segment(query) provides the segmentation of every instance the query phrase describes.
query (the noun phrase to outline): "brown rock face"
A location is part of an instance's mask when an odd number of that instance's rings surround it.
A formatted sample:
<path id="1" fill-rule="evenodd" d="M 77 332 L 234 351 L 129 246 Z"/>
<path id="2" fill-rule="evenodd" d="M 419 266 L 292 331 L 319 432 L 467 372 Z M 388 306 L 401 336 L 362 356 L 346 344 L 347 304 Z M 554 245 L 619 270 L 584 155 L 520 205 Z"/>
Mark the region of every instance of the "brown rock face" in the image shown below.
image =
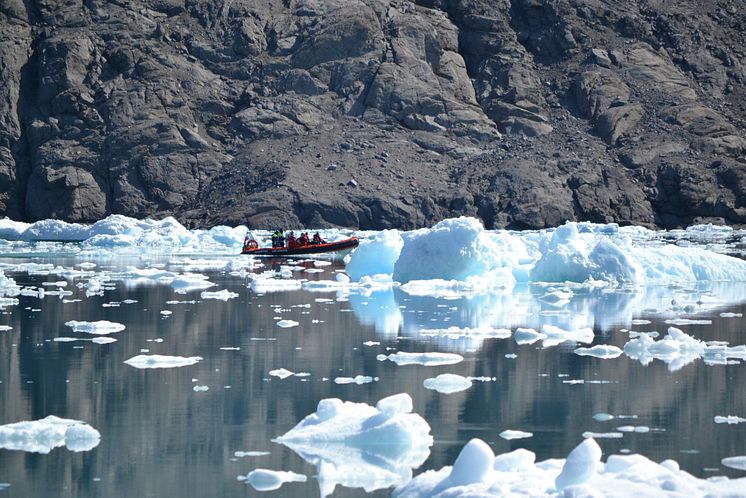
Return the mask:
<path id="1" fill-rule="evenodd" d="M 0 7 L 0 214 L 27 220 L 51 218 L 90 222 L 112 213 L 141 217 L 171 214 L 191 225 L 246 223 L 255 227 L 333 225 L 366 228 L 412 228 L 462 214 L 480 216 L 488 227 L 538 228 L 576 219 L 674 227 L 696 222 L 746 224 L 746 41 L 746 13 L 739 2 L 598 2 L 515 0 L 333 0 L 136 0 L 128 2 L 91 1 L 5 0 Z"/>

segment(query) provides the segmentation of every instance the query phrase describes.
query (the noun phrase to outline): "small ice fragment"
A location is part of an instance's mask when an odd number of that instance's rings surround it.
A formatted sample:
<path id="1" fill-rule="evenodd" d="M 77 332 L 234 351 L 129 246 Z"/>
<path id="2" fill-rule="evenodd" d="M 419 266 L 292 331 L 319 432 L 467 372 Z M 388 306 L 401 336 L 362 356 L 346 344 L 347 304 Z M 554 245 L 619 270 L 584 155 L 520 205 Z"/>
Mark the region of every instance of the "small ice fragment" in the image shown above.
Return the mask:
<path id="1" fill-rule="evenodd" d="M 704 319 L 694 319 L 679 318 L 675 319 L 664 320 L 664 323 L 672 325 L 680 326 L 687 325 L 708 325 L 712 324 L 712 320 Z"/>
<path id="2" fill-rule="evenodd" d="M 423 383 L 424 387 L 445 394 L 449 394 L 466 390 L 472 386 L 472 381 L 469 379 L 459 375 L 447 373 L 441 374 L 434 378 L 425 379 Z"/>
<path id="3" fill-rule="evenodd" d="M 169 310 L 164 310 L 160 311 L 160 314 L 165 316 L 169 316 L 173 314 L 173 312 Z"/>
<path id="4" fill-rule="evenodd" d="M 333 380 L 337 384 L 356 384 L 360 385 L 362 384 L 371 383 L 379 379 L 369 376 L 358 375 L 354 377 L 338 377 Z"/>
<path id="5" fill-rule="evenodd" d="M 203 358 L 198 356 L 192 357 L 171 356 L 157 355 L 138 355 L 123 362 L 138 369 L 164 368 L 175 368 L 197 364 Z"/>
<path id="6" fill-rule="evenodd" d="M 53 339 L 53 341 L 58 342 L 73 342 L 81 339 L 70 337 L 57 337 Z"/>
<path id="7" fill-rule="evenodd" d="M 240 349 L 240 347 L 221 347 L 218 349 L 225 351 L 239 351 Z"/>
<path id="8" fill-rule="evenodd" d="M 257 491 L 269 491 L 279 489 L 284 483 L 291 482 L 306 482 L 307 476 L 288 471 L 275 471 L 267 469 L 255 469 L 248 474 L 244 479 Z"/>
<path id="9" fill-rule="evenodd" d="M 204 385 L 196 385 L 193 387 L 193 391 L 198 392 L 203 392 L 209 390 L 209 387 Z"/>
<path id="10" fill-rule="evenodd" d="M 651 321 L 650 320 L 642 319 L 634 319 L 631 321 L 632 325 L 646 325 L 651 323 Z"/>
<path id="11" fill-rule="evenodd" d="M 227 301 L 235 298 L 239 296 L 239 294 L 234 292 L 229 291 L 226 289 L 217 292 L 203 291 L 199 296 L 204 300 L 209 299 Z"/>
<path id="12" fill-rule="evenodd" d="M 93 322 L 81 321 L 69 321 L 65 323 L 65 325 L 71 327 L 74 332 L 81 332 L 99 335 L 104 335 L 119 332 L 125 329 L 124 325 L 119 323 L 102 320 Z"/>
<path id="13" fill-rule="evenodd" d="M 606 413 L 597 413 L 593 415 L 593 419 L 597 421 L 608 421 L 614 419 L 614 416 L 610 414 Z"/>
<path id="14" fill-rule="evenodd" d="M 590 356 L 602 359 L 609 359 L 616 358 L 621 355 L 623 351 L 619 348 L 611 345 L 596 345 L 590 348 L 580 347 L 574 350 L 574 353 L 580 356 Z"/>
<path id="15" fill-rule="evenodd" d="M 719 416 L 715 416 L 715 424 L 740 424 L 746 422 L 746 418 L 742 418 L 735 415 L 729 415 L 724 417 L 717 415 Z"/>
<path id="16" fill-rule="evenodd" d="M 0 449 L 5 449 L 45 454 L 58 447 L 66 446 L 68 450 L 78 452 L 91 450 L 99 444 L 100 434 L 96 429 L 83 422 L 70 419 L 65 419 L 50 415 L 43 419 L 0 425 Z"/>
<path id="17" fill-rule="evenodd" d="M 269 371 L 269 375 L 277 377 L 281 379 L 285 379 L 286 378 L 294 375 L 294 373 L 284 368 L 279 368 L 281 369 L 276 369 Z"/>
<path id="18" fill-rule="evenodd" d="M 0 332 L 12 330 L 12 327 L 5 325 L 0 325 Z"/>
<path id="19" fill-rule="evenodd" d="M 743 315 L 742 313 L 726 312 L 721 312 L 719 316 L 723 318 L 731 318 L 742 317 Z"/>
<path id="20" fill-rule="evenodd" d="M 746 470 L 746 456 L 737 456 L 733 457 L 728 457 L 721 460 L 722 465 L 731 468 L 739 470 Z"/>
<path id="21" fill-rule="evenodd" d="M 505 358 L 511 359 L 515 359 L 517 358 L 517 354 L 513 353 L 508 353 L 510 354 L 504 354 Z"/>
<path id="22" fill-rule="evenodd" d="M 395 363 L 400 366 L 405 365 L 412 365 L 414 364 L 428 366 L 435 366 L 455 364 L 463 361 L 463 356 L 453 353 L 440 353 L 436 352 L 416 353 L 398 352 L 387 355 L 378 355 L 376 359 L 383 361 L 387 359 Z"/>
<path id="23" fill-rule="evenodd" d="M 650 428 L 646 426 L 619 426 L 621 427 L 617 427 L 617 431 L 623 432 L 627 432 L 644 433 L 650 432 Z"/>
<path id="24" fill-rule="evenodd" d="M 282 320 L 278 321 L 276 325 L 282 328 L 287 328 L 294 327 L 299 325 L 299 322 L 287 319 Z"/>
<path id="25" fill-rule="evenodd" d="M 266 451 L 235 451 L 234 456 L 238 458 L 248 457 L 261 456 L 265 456 L 270 454 L 270 452 Z"/>
<path id="26" fill-rule="evenodd" d="M 380 345 L 380 342 L 372 341 L 367 341 L 362 344 L 366 346 L 371 346 Z"/>
<path id="27" fill-rule="evenodd" d="M 529 432 L 526 432 L 518 430 L 505 430 L 498 435 L 507 440 L 520 439 L 533 437 L 533 433 Z"/>
<path id="28" fill-rule="evenodd" d="M 619 432 L 612 432 L 600 433 L 596 432 L 586 431 L 581 435 L 585 438 L 592 438 L 596 439 L 603 438 L 610 438 L 614 439 L 623 437 L 623 433 Z"/>
<path id="29" fill-rule="evenodd" d="M 92 339 L 91 340 L 92 343 L 101 344 L 107 344 L 115 342 L 117 342 L 117 339 L 110 337 L 96 337 Z"/>

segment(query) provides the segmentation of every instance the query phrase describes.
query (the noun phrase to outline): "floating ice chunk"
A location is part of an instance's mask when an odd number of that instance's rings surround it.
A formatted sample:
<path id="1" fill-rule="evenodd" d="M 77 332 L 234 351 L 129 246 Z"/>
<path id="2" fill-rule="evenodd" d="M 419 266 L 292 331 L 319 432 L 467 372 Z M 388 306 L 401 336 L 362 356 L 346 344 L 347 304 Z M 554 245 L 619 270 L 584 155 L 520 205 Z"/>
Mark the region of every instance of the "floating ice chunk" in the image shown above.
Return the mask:
<path id="1" fill-rule="evenodd" d="M 472 381 L 465 377 L 454 374 L 447 373 L 445 374 L 441 374 L 434 378 L 425 379 L 423 383 L 425 388 L 437 391 L 444 394 L 448 394 L 463 391 L 471 387 L 472 385 Z"/>
<path id="2" fill-rule="evenodd" d="M 107 344 L 115 342 L 117 342 L 117 339 L 110 337 L 96 337 L 91 339 L 92 344 L 93 343 L 100 344 Z"/>
<path id="3" fill-rule="evenodd" d="M 7 325 L 0 325 L 0 332 L 9 331 L 13 328 Z"/>
<path id="4" fill-rule="evenodd" d="M 725 318 L 731 318 L 742 317 L 743 315 L 742 313 L 728 312 L 723 312 L 719 314 L 720 317 Z"/>
<path id="5" fill-rule="evenodd" d="M 50 240 L 59 241 L 81 241 L 86 239 L 89 235 L 88 227 L 84 225 L 73 223 L 67 223 L 63 221 L 55 219 L 48 219 L 46 220 L 38 221 L 29 226 L 20 236 L 21 240 L 32 241 Z"/>
<path id="6" fill-rule="evenodd" d="M 328 496 L 338 484 L 348 487 L 363 488 L 368 492 L 404 483 L 412 478 L 412 469 L 421 465 L 428 458 L 433 441 L 428 423 L 420 416 L 412 413 L 412 401 L 408 394 L 398 394 L 380 400 L 375 408 L 364 403 L 343 402 L 338 399 L 324 399 L 319 402 L 316 413 L 307 416 L 291 430 L 276 440 L 292 449 L 307 461 L 316 465 L 321 495 Z"/>
<path id="7" fill-rule="evenodd" d="M 731 468 L 739 470 L 746 470 L 746 456 L 737 456 L 733 457 L 728 457 L 721 460 L 722 465 Z"/>
<path id="8" fill-rule="evenodd" d="M 620 348 L 610 345 L 597 345 L 590 348 L 581 347 L 574 350 L 574 353 L 581 356 L 591 356 L 603 359 L 609 359 L 616 358 L 624 352 Z"/>
<path id="9" fill-rule="evenodd" d="M 65 322 L 65 325 L 71 327 L 74 332 L 82 332 L 90 334 L 103 335 L 119 332 L 125 329 L 125 325 L 119 323 L 103 320 L 91 322 L 83 321 L 73 321 Z"/>
<path id="10" fill-rule="evenodd" d="M 235 451 L 234 456 L 238 458 L 249 457 L 261 456 L 265 456 L 270 454 L 270 452 L 266 451 Z"/>
<path id="11" fill-rule="evenodd" d="M 43 419 L 32 421 L 26 421 L 8 424 L 0 426 L 0 448 L 4 449 L 46 454 L 55 448 L 65 446 L 71 451 L 77 452 L 90 450 L 97 446 L 100 440 L 99 432 L 86 423 L 77 420 L 65 419 L 51 415 Z"/>
<path id="12" fill-rule="evenodd" d="M 711 325 L 713 320 L 703 319 L 694 319 L 678 318 L 676 319 L 667 319 L 664 323 L 672 325 L 682 326 L 685 325 Z"/>
<path id="13" fill-rule="evenodd" d="M 294 327 L 299 325 L 299 322 L 287 319 L 285 319 L 277 322 L 276 326 L 283 328 L 289 328 Z"/>
<path id="14" fill-rule="evenodd" d="M 202 274 L 186 273 L 174 278 L 173 279 L 170 284 L 176 293 L 183 294 L 191 291 L 202 290 L 216 285 L 209 281 L 207 276 Z"/>
<path id="15" fill-rule="evenodd" d="M 633 426 L 629 425 L 627 426 L 623 426 L 617 427 L 617 431 L 622 432 L 633 433 L 631 432 L 638 433 L 646 433 L 650 432 L 650 428 L 647 426 Z"/>
<path id="16" fill-rule="evenodd" d="M 594 439 L 588 438 L 577 446 L 568 456 L 560 474 L 555 481 L 555 487 L 559 492 L 569 486 L 585 483 L 587 481 L 596 474 L 601 466 L 601 461 L 602 451 Z"/>
<path id="17" fill-rule="evenodd" d="M 337 273 L 335 279 L 336 277 L 336 281 L 342 284 L 348 284 L 350 281 L 350 277 L 347 275 L 343 273 Z"/>
<path id="18" fill-rule="evenodd" d="M 196 385 L 193 387 L 193 391 L 198 392 L 204 392 L 209 390 L 209 387 L 204 385 Z"/>
<path id="19" fill-rule="evenodd" d="M 400 366 L 417 364 L 418 365 L 430 366 L 449 365 L 458 363 L 463 361 L 463 356 L 453 353 L 442 353 L 436 352 L 416 353 L 398 352 L 387 355 L 378 355 L 377 358 L 380 362 L 387 359 L 395 363 Z"/>
<path id="20" fill-rule="evenodd" d="M 425 280 L 436 279 L 461 281 L 473 276 L 486 276 L 492 271 L 505 266 L 500 248 L 485 231 L 480 221 L 474 218 L 461 217 L 461 218 L 443 220 L 429 229 L 423 229 L 405 233 L 403 237 L 404 244 L 394 266 L 393 277 L 395 281 L 404 283 L 414 280 Z"/>
<path id="21" fill-rule="evenodd" d="M 393 274 L 395 264 L 399 256 L 404 243 L 398 231 L 394 230 L 384 230 L 377 233 L 374 239 L 362 240 L 359 245 L 348 257 L 345 269 L 352 280 L 358 281 L 364 276 L 370 276 L 378 274 Z"/>
<path id="22" fill-rule="evenodd" d="M 139 355 L 126 360 L 124 363 L 139 369 L 160 368 L 174 368 L 193 365 L 199 362 L 203 358 L 198 356 L 192 357 L 171 356 L 157 355 Z"/>
<path id="23" fill-rule="evenodd" d="M 164 316 L 169 316 L 173 314 L 173 312 L 169 310 L 161 310 L 159 313 Z"/>
<path id="24" fill-rule="evenodd" d="M 253 487 L 256 491 L 269 491 L 279 489 L 284 483 L 293 482 L 307 482 L 307 476 L 289 471 L 277 471 L 266 469 L 255 469 L 244 477 L 240 476 L 239 479 L 244 480 Z"/>
<path id="25" fill-rule="evenodd" d="M 646 325 L 651 323 L 651 321 L 646 319 L 634 319 L 631 321 L 632 325 Z"/>
<path id="26" fill-rule="evenodd" d="M 607 421 L 611 420 L 615 418 L 613 415 L 606 413 L 597 413 L 593 415 L 593 419 L 597 421 Z"/>
<path id="27" fill-rule="evenodd" d="M 626 343 L 624 347 L 625 354 L 631 358 L 646 364 L 655 359 L 661 360 L 668 364 L 669 370 L 674 371 L 703 356 L 706 350 L 705 343 L 690 336 L 679 329 L 670 326 L 667 335 L 657 342 L 647 335 L 642 335 Z"/>
<path id="28" fill-rule="evenodd" d="M 521 328 L 517 328 L 514 334 L 514 339 L 517 344 L 522 345 L 529 345 L 546 338 L 546 334 L 540 333 L 533 329 Z"/>
<path id="29" fill-rule="evenodd" d="M 737 424 L 746 422 L 746 418 L 742 418 L 737 416 L 714 416 L 714 422 L 720 424 Z"/>
<path id="30" fill-rule="evenodd" d="M 235 298 L 239 296 L 239 294 L 234 292 L 229 291 L 226 289 L 220 291 L 214 292 L 205 291 L 200 294 L 201 299 L 210 299 L 227 301 L 231 299 Z"/>
<path id="31" fill-rule="evenodd" d="M 371 383 L 378 380 L 378 377 L 365 376 L 361 375 L 358 375 L 354 377 L 338 377 L 333 380 L 337 384 L 356 384 L 360 385 L 362 384 Z"/>
<path id="32" fill-rule="evenodd" d="M 289 279 L 265 278 L 257 278 L 251 281 L 251 288 L 253 292 L 263 294 L 267 293 L 300 290 L 304 281 L 299 280 Z"/>
<path id="33" fill-rule="evenodd" d="M 587 431 L 581 434 L 584 438 L 603 439 L 616 439 L 624 437 L 622 432 L 607 432 L 603 433 Z"/>
<path id="34" fill-rule="evenodd" d="M 545 336 L 542 343 L 543 347 L 550 347 L 569 341 L 583 343 L 589 343 L 593 342 L 595 336 L 593 330 L 590 328 L 582 328 L 574 330 L 565 330 L 553 325 L 545 324 L 542 327 L 542 332 Z"/>
<path id="35" fill-rule="evenodd" d="M 533 437 L 533 433 L 516 430 L 505 430 L 498 435 L 507 440 L 520 439 Z"/>
<path id="36" fill-rule="evenodd" d="M 282 379 L 295 375 L 295 373 L 288 370 L 284 368 L 279 368 L 281 369 L 275 369 L 268 372 L 270 376 L 274 376 L 279 378 Z"/>

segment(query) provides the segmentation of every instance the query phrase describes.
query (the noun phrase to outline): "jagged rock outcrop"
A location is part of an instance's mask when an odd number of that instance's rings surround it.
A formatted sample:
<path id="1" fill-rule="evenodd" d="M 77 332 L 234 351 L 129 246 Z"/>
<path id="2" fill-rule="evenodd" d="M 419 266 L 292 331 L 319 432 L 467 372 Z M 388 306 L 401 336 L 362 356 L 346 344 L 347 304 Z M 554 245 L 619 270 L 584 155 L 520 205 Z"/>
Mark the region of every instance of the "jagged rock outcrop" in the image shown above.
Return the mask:
<path id="1" fill-rule="evenodd" d="M 270 2 L 186 0 L 85 1 L 3 0 L 0 9 L 0 214 L 30 220 L 52 217 L 89 222 L 115 212 L 138 217 L 172 214 L 191 225 L 229 224 L 411 228 L 460 214 L 479 215 L 489 227 L 536 228 L 574 219 L 671 227 L 706 221 L 746 225 L 746 42 L 746 14 L 736 0 L 666 3 L 650 1 L 498 0 L 279 0 Z"/>

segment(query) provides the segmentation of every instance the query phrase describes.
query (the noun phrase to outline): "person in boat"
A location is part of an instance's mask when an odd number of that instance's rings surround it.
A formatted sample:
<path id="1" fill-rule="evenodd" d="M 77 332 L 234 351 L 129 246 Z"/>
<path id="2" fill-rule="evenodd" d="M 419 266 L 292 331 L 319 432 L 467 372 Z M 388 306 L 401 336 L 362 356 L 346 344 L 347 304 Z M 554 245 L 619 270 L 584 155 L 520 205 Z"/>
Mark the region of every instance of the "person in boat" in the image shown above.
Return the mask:
<path id="1" fill-rule="evenodd" d="M 298 246 L 298 242 L 293 231 L 291 231 L 288 236 L 288 247 L 289 249 L 293 249 L 297 247 Z"/>
<path id="2" fill-rule="evenodd" d="M 307 232 L 303 232 L 298 240 L 299 245 L 301 246 L 305 246 L 309 245 L 309 237 Z"/>
<path id="3" fill-rule="evenodd" d="M 325 242 L 321 237 L 319 233 L 320 232 L 316 232 L 313 237 L 311 243 L 315 245 L 325 243 Z"/>
<path id="4" fill-rule="evenodd" d="M 285 243 L 285 238 L 282 229 L 277 229 L 272 235 L 272 247 L 275 248 L 279 248 L 284 247 Z"/>

